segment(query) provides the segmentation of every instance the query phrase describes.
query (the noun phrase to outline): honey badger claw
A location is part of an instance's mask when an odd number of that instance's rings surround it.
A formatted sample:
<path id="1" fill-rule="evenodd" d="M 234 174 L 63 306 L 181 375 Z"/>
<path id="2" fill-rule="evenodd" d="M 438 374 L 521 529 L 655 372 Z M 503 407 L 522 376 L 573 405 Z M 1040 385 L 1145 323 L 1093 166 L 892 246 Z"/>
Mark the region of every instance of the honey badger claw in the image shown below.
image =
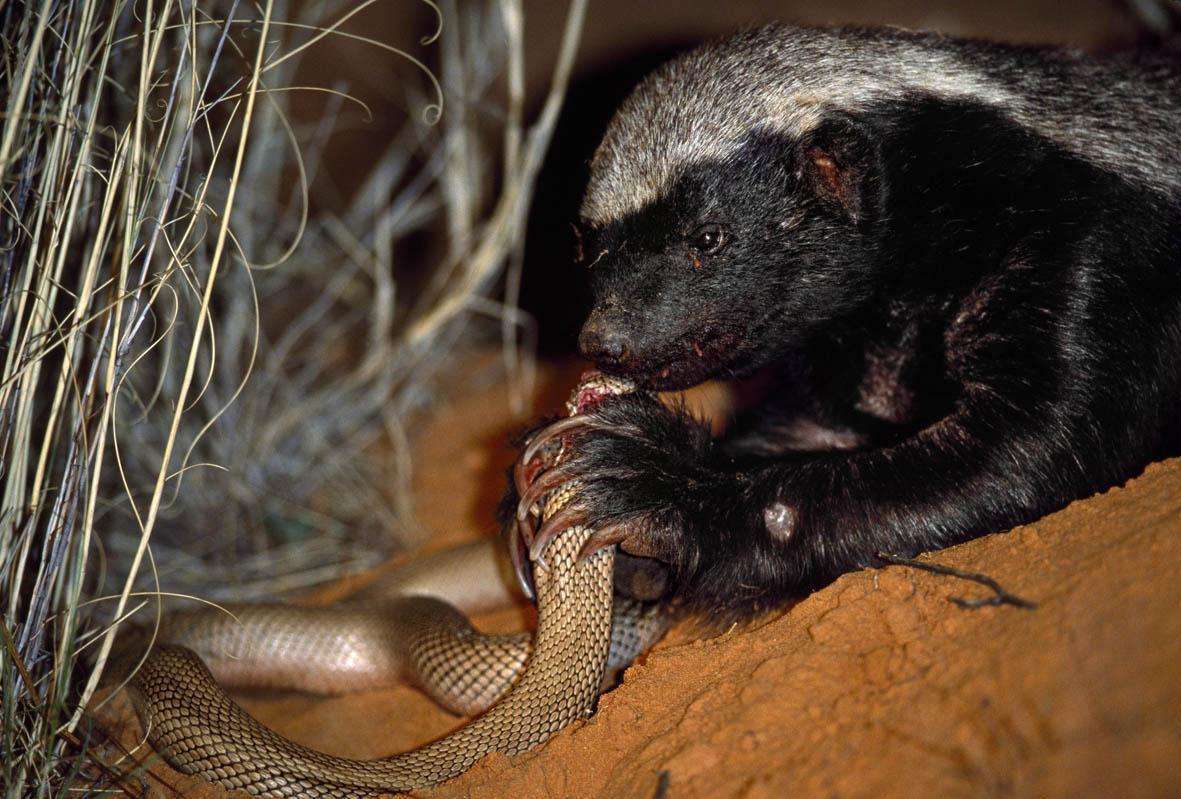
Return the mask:
<path id="1" fill-rule="evenodd" d="M 597 552 L 608 547 L 618 545 L 626 539 L 631 531 L 629 525 L 625 522 L 617 522 L 602 526 L 594 531 L 583 544 L 578 554 L 578 559 L 582 561 L 592 556 Z"/>
<path id="2" fill-rule="evenodd" d="M 538 563 L 545 567 L 542 557 L 547 548 L 556 536 L 572 527 L 583 526 L 586 521 L 586 511 L 576 500 L 566 504 L 554 514 L 546 519 L 536 533 L 529 554 L 534 563 Z"/>
<path id="3" fill-rule="evenodd" d="M 535 468 L 534 462 L 541 453 L 543 448 L 565 435 L 577 435 L 592 430 L 602 430 L 608 428 L 605 424 L 587 415 L 580 414 L 561 419 L 537 432 L 530 440 L 514 468 L 514 478 L 518 496 L 525 496 L 532 482 L 545 467 Z"/>

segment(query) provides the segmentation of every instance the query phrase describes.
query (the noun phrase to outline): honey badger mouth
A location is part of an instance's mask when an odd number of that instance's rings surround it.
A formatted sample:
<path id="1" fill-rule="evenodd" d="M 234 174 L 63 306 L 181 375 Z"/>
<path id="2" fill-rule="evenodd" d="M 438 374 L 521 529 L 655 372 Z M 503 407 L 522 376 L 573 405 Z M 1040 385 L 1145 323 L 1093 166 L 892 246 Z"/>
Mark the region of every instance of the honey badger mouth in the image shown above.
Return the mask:
<path id="1" fill-rule="evenodd" d="M 747 349 L 747 337 L 737 331 L 706 327 L 700 331 L 675 340 L 670 347 L 649 357 L 638 358 L 625 365 L 613 365 L 608 371 L 631 380 L 643 388 L 660 391 L 671 391 L 687 389 L 713 378 L 733 371 L 734 365 L 740 362 Z"/>

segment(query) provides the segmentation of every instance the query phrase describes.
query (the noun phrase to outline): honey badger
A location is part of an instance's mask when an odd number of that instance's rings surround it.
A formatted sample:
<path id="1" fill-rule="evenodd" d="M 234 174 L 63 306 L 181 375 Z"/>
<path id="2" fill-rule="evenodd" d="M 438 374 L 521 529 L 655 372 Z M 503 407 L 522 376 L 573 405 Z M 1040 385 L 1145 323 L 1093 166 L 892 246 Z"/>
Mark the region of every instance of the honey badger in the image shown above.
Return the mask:
<path id="1" fill-rule="evenodd" d="M 1009 46 L 902 31 L 771 26 L 701 47 L 668 63 L 644 80 L 618 110 L 593 158 L 581 215 L 581 248 L 595 299 L 579 347 L 598 367 L 658 390 L 682 389 L 709 379 L 763 375 L 763 400 L 717 439 L 688 414 L 637 396 L 605 404 L 592 415 L 562 476 L 583 480 L 582 504 L 527 539 L 541 540 L 574 520 L 599 527 L 594 546 L 613 544 L 669 563 L 676 592 L 689 608 L 731 618 L 769 607 L 888 554 L 913 555 L 1021 524 L 1129 477 L 1177 444 L 1181 423 L 1181 63 L 1164 53 L 1097 58 L 1063 50 Z"/>

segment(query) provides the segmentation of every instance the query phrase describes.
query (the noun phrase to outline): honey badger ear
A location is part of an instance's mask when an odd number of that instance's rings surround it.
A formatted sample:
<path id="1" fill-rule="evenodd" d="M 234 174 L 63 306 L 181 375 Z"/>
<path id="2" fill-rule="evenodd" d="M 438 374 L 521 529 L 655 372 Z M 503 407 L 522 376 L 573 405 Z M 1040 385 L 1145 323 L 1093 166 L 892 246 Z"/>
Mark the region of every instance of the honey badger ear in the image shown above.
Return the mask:
<path id="1" fill-rule="evenodd" d="M 868 126 L 845 114 L 831 114 L 802 138 L 798 151 L 798 169 L 800 178 L 824 203 L 846 216 L 857 226 L 872 220 L 881 200 L 880 193 L 881 152 L 876 138 Z"/>

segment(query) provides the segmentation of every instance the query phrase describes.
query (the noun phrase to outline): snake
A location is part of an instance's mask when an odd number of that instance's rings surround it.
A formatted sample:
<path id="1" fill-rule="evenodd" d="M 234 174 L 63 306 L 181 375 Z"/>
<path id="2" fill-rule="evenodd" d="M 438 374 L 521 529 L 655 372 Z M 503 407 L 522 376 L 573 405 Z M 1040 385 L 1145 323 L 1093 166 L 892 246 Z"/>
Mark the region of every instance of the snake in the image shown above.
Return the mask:
<path id="1" fill-rule="evenodd" d="M 610 545 L 583 557 L 582 549 L 595 530 L 575 524 L 528 552 L 533 580 L 525 589 L 537 600 L 537 624 L 534 634 L 481 635 L 451 601 L 468 572 L 491 577 L 488 560 L 468 549 L 455 556 L 438 556 L 424 568 L 412 569 L 401 579 L 400 598 L 318 607 L 266 604 L 189 610 L 166 617 L 149 652 L 128 682 L 128 692 L 149 743 L 178 771 L 261 797 L 369 797 L 429 787 L 458 775 L 489 753 L 516 754 L 536 747 L 575 720 L 590 714 L 609 673 L 622 668 L 662 634 L 668 621 L 659 603 L 642 603 L 616 596 L 613 587 L 615 548 Z M 416 749 L 369 761 L 332 756 L 288 740 L 252 717 L 226 693 L 226 686 L 284 688 L 331 694 L 383 686 L 400 679 L 413 683 L 448 710 L 475 718 L 457 731 Z M 561 463 L 570 445 L 570 423 L 603 399 L 634 390 L 629 383 L 594 372 L 585 374 L 567 406 L 570 416 L 537 435 L 522 457 L 526 467 L 535 456 L 545 467 Z M 553 519 L 578 497 L 575 478 L 546 492 L 529 510 L 537 523 Z M 524 551 L 514 542 L 514 557 Z"/>

